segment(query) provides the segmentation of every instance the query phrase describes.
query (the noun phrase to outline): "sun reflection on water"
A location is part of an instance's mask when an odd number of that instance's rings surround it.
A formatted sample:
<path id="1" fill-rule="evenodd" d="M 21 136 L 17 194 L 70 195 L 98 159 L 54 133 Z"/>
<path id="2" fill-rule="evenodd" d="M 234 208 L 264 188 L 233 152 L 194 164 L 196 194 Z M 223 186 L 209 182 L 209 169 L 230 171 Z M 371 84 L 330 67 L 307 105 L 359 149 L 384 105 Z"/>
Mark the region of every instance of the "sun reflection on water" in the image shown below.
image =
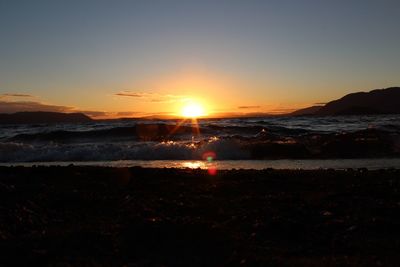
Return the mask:
<path id="1" fill-rule="evenodd" d="M 211 162 L 207 160 L 208 161 L 186 161 L 179 164 L 178 168 L 200 169 L 207 170 L 208 174 L 212 176 L 215 176 L 217 173 L 217 166 L 215 162 Z"/>
<path id="2" fill-rule="evenodd" d="M 198 169 L 198 168 L 202 169 L 206 169 L 207 167 L 205 163 L 206 162 L 198 161 L 186 161 L 188 162 L 184 162 L 181 164 L 183 168 Z"/>

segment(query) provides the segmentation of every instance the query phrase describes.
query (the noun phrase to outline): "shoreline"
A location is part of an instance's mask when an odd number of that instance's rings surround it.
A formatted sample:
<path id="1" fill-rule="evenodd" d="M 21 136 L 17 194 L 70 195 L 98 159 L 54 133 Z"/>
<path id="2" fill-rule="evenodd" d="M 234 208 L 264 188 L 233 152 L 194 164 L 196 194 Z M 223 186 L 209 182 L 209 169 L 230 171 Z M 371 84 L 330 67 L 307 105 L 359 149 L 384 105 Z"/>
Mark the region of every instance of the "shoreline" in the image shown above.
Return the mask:
<path id="1" fill-rule="evenodd" d="M 400 260 L 400 231 L 400 170 L 363 170 L 220 170 L 214 176 L 202 169 L 170 169 L 91 167 L 43 167 L 0 167 L 1 214 L 0 221 L 0 265 L 15 265 L 38 264 L 42 265 L 129 266 L 294 266 L 396 266 Z"/>
<path id="2" fill-rule="evenodd" d="M 105 161 L 64 161 L 42 162 L 4 162 L 0 163 L 0 167 L 14 167 L 21 166 L 25 167 L 44 166 L 57 166 L 61 167 L 74 166 L 82 166 L 124 168 L 138 167 L 149 168 L 157 168 L 196 169 L 200 168 L 206 170 L 211 167 L 220 170 L 245 169 L 263 170 L 263 169 L 292 170 L 307 170 L 330 169 L 341 170 L 367 168 L 368 170 L 391 169 L 396 169 L 400 168 L 400 157 L 389 157 L 387 158 L 351 158 L 345 159 L 341 158 L 321 159 L 286 159 L 264 160 L 215 160 L 210 162 L 202 160 L 127 160 Z"/>

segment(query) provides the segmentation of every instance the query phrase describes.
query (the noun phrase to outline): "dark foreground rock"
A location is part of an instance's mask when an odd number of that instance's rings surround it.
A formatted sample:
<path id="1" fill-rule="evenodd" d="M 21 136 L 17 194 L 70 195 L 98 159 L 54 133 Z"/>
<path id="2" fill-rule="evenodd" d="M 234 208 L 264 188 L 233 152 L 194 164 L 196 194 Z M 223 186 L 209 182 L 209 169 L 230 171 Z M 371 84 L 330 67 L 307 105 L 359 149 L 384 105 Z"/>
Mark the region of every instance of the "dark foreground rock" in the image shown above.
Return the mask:
<path id="1" fill-rule="evenodd" d="M 359 170 L 336 171 L 330 170 L 306 171 L 265 170 L 261 171 L 243 170 L 219 171 L 214 177 L 202 170 L 77 167 L 66 167 L 0 168 L 0 266 L 29 266 L 33 265 L 52 266 L 323 266 L 400 266 L 400 170 L 375 171 Z"/>

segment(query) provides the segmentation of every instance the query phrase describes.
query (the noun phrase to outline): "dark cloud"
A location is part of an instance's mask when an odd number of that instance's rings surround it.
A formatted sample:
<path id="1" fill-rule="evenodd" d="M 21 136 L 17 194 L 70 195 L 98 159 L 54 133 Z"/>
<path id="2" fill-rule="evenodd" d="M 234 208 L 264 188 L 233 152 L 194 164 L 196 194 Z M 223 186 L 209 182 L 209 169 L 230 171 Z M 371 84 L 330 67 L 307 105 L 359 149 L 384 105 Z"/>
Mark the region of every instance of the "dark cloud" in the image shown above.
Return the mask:
<path id="1" fill-rule="evenodd" d="M 38 111 L 51 112 L 58 112 L 67 113 L 76 112 L 83 113 L 93 118 L 101 119 L 106 118 L 129 117 L 139 117 L 148 116 L 163 115 L 162 113 L 152 114 L 154 113 L 134 112 L 127 111 L 125 112 L 110 112 L 91 110 L 82 110 L 72 106 L 68 106 L 48 104 L 37 101 L 23 101 L 12 98 L 17 97 L 36 97 L 28 94 L 12 93 L 0 94 L 0 113 L 9 113 Z M 131 92 L 121 92 L 114 95 L 136 97 L 142 99 L 147 102 L 160 102 L 158 103 L 166 102 L 185 101 L 184 96 L 174 95 L 162 95 L 153 93 Z"/>
<path id="2" fill-rule="evenodd" d="M 42 103 L 33 101 L 0 101 L 0 113 L 11 113 L 29 111 L 27 112 L 34 111 L 57 112 L 69 113 L 74 112 L 78 112 L 83 113 L 89 116 L 94 118 L 99 117 L 106 117 L 110 115 L 108 112 L 98 111 L 92 111 L 80 110 L 74 107 L 68 106 L 55 105 L 47 104 Z"/>
<path id="3" fill-rule="evenodd" d="M 33 95 L 26 94 L 12 93 L 8 93 L 4 94 L 1 94 L 1 96 L 6 97 L 33 97 Z"/>
<path id="4" fill-rule="evenodd" d="M 113 95 L 119 96 L 130 97 L 134 97 L 139 98 L 148 97 L 152 95 L 154 95 L 150 93 L 138 92 L 122 91 L 124 92 L 120 92 Z"/>
<path id="5" fill-rule="evenodd" d="M 268 113 L 273 114 L 283 114 L 290 113 L 296 110 L 297 109 L 291 108 L 274 108 L 276 109 L 272 109 L 268 111 Z"/>
<path id="6" fill-rule="evenodd" d="M 328 103 L 326 102 L 322 102 L 318 103 L 314 103 L 314 105 L 325 105 Z"/>
<path id="7" fill-rule="evenodd" d="M 257 109 L 261 107 L 259 106 L 240 106 L 237 108 L 242 109 Z"/>
<path id="8" fill-rule="evenodd" d="M 74 112 L 78 112 L 83 113 L 93 118 L 100 117 L 105 117 L 109 116 L 109 113 L 108 112 L 100 111 L 88 111 L 74 110 Z"/>
<path id="9" fill-rule="evenodd" d="M 127 91 L 124 91 L 114 94 L 115 96 L 130 97 L 137 98 L 142 100 L 146 102 L 161 103 L 171 103 L 181 101 L 185 101 L 189 98 L 187 96 L 183 95 L 160 94 L 156 93 L 135 92 Z"/>
<path id="10" fill-rule="evenodd" d="M 3 93 L 5 94 L 0 94 L 0 99 L 7 99 L 9 100 L 13 98 L 29 98 L 34 97 L 33 95 L 18 93 Z"/>
<path id="11" fill-rule="evenodd" d="M 144 114 L 141 112 L 136 112 L 125 111 L 121 112 L 117 112 L 113 114 L 115 118 L 116 117 L 134 117 L 141 116 Z"/>
<path id="12" fill-rule="evenodd" d="M 23 111 L 40 111 L 61 112 L 70 112 L 74 111 L 74 107 L 63 106 L 44 104 L 39 102 L 29 101 L 0 101 L 0 113 L 13 113 Z"/>
<path id="13" fill-rule="evenodd" d="M 150 99 L 149 102 L 158 103 L 162 103 L 166 102 L 162 99 L 158 99 L 154 98 L 155 99 Z"/>

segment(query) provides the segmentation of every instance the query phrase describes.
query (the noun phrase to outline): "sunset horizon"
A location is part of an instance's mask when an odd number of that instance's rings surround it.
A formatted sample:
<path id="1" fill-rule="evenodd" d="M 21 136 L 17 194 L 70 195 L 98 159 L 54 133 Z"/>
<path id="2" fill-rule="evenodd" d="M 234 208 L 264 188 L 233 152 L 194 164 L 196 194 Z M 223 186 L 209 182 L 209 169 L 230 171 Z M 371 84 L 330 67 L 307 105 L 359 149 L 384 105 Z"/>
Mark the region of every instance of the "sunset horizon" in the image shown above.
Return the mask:
<path id="1" fill-rule="evenodd" d="M 185 96 L 178 97 L 171 95 L 163 96 L 168 98 L 172 98 L 173 106 L 172 111 L 154 112 L 153 113 L 126 111 L 112 112 L 93 110 L 92 111 L 82 110 L 76 107 L 57 106 L 39 102 L 27 101 L 20 101 L 19 98 L 33 98 L 33 96 L 22 93 L 7 93 L 0 95 L 0 113 L 7 113 L 9 114 L 23 112 L 39 112 L 74 113 L 81 113 L 95 120 L 134 119 L 178 119 L 194 117 L 201 119 L 236 118 L 275 116 L 291 116 L 305 109 L 322 107 L 326 104 L 352 94 L 361 93 L 367 93 L 371 91 L 376 91 L 399 87 L 392 86 L 387 88 L 376 88 L 372 90 L 351 92 L 341 96 L 336 99 L 331 99 L 325 102 L 320 102 L 288 108 L 281 108 L 266 110 L 259 106 L 238 106 L 236 110 L 226 111 L 225 112 L 216 110 L 210 107 L 209 103 L 202 99 Z M 123 91 L 115 94 L 114 96 L 139 98 L 160 97 L 153 94 L 127 91 Z M 149 102 L 159 102 L 153 99 Z"/>
<path id="2" fill-rule="evenodd" d="M 400 0 L 0 0 L 0 266 L 81 266 L 194 267 L 327 266 L 331 267 L 400 266 L 400 64 Z"/>
<path id="3" fill-rule="evenodd" d="M 398 3 L 389 1 L 385 4 L 366 2 L 341 3 L 258 1 L 247 4 L 237 1 L 173 1 L 169 3 L 155 3 L 122 1 L 115 3 L 100 1 L 93 5 L 91 1 L 56 3 L 49 1 L 31 3 L 22 1 L 18 3 L 2 2 L 0 12 L 2 42 L 0 48 L 0 113 L 27 111 L 81 112 L 93 118 L 137 117 L 154 116 L 178 116 L 187 101 L 201 102 L 208 116 L 234 116 L 248 113 L 283 114 L 320 103 L 325 103 L 351 93 L 399 85 L 400 79 L 395 70 L 400 59 L 397 50 L 400 40 L 396 33 Z"/>

